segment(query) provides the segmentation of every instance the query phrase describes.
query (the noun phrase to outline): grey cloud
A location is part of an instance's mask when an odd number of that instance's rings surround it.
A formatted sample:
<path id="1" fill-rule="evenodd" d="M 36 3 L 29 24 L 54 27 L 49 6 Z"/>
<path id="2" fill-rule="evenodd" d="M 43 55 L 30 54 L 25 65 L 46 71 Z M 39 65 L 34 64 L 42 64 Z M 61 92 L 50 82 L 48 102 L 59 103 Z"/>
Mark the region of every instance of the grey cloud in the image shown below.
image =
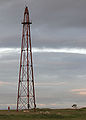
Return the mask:
<path id="1" fill-rule="evenodd" d="M 85 44 L 86 34 L 85 36 L 86 30 L 85 20 L 86 22 L 85 7 L 86 1 L 84 0 L 72 0 L 74 1 L 68 0 L 53 0 L 55 1 L 50 0 L 46 0 L 42 1 L 38 0 L 36 2 L 33 0 L 29 2 L 27 1 L 29 7 L 30 13 L 30 20 L 31 18 L 33 22 L 32 29 L 32 34 L 33 46 L 38 47 L 47 47 L 51 46 L 52 47 L 80 47 L 84 48 L 86 47 Z M 8 47 L 15 46 L 15 47 L 20 45 L 19 40 L 17 43 L 17 39 L 20 40 L 22 31 L 22 27 L 21 23 L 23 19 L 23 14 L 25 5 L 25 1 L 21 0 L 21 3 L 20 0 L 13 1 L 7 0 L 9 1 L 4 0 L 3 2 L 1 1 L 0 22 L 1 20 L 0 24 L 1 28 L 0 29 L 1 37 L 0 41 L 2 41 L 3 40 L 3 42 L 1 46 L 10 46 Z M 6 39 L 5 34 L 10 36 L 7 42 L 5 41 L 2 39 Z M 14 44 L 14 39 L 16 39 L 16 44 Z M 14 38 L 11 40 L 12 36 Z M 11 42 L 13 44 L 10 44 L 10 40 Z M 13 36 L 16 35 L 16 37 Z"/>
<path id="2" fill-rule="evenodd" d="M 66 84 L 54 86 L 36 86 L 36 92 L 37 104 L 47 104 L 49 108 L 53 106 L 49 105 L 50 104 L 55 103 L 58 105 L 55 107 L 61 107 L 61 106 L 57 104 L 64 104 L 63 107 L 67 107 L 64 105 L 68 105 L 68 107 L 72 107 L 70 106 L 75 102 L 80 104 L 78 105 L 83 105 L 83 103 L 85 98 L 83 95 L 83 97 L 79 95 L 76 96 L 70 92 L 72 89 L 85 88 L 85 82 L 86 84 L 85 77 L 85 70 L 86 72 L 85 63 L 86 55 L 80 55 L 68 54 L 64 54 L 60 53 L 58 54 L 48 53 L 50 54 L 44 53 L 41 54 L 35 53 L 34 52 L 33 57 L 35 81 L 37 83 L 45 83 L 45 84 L 49 82 L 49 83 L 62 82 L 66 83 Z M 1 69 L 0 70 L 0 81 L 12 82 L 12 81 L 18 84 L 18 79 L 19 61 L 19 54 L 12 54 L 12 53 L 8 55 L 1 58 L 0 59 L 0 68 L 3 68 Z M 0 91 L 2 91 L 0 94 L 0 95 L 4 97 L 1 98 L 6 98 L 5 94 L 5 90 L 2 89 L 6 89 L 7 96 L 7 100 L 6 103 L 4 99 L 4 101 L 0 100 L 0 103 L 4 104 L 5 103 L 11 104 L 11 103 L 15 104 L 16 103 L 17 91 L 17 86 L 15 87 L 8 85 L 9 86 L 4 86 L 0 87 Z M 83 77 L 78 77 L 81 75 Z M 9 103 L 9 99 L 10 97 L 10 101 Z M 3 96 L 2 94 L 3 92 Z"/>

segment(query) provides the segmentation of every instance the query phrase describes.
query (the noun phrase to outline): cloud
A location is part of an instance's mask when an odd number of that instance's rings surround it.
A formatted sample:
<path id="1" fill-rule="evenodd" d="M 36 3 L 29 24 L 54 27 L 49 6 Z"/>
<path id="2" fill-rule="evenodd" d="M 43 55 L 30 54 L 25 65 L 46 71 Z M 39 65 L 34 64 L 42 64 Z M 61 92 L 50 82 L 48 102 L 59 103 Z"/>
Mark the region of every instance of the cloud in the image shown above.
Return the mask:
<path id="1" fill-rule="evenodd" d="M 60 49 L 56 48 L 58 49 L 52 48 L 33 48 L 32 51 L 34 53 L 64 53 L 73 54 L 77 54 L 86 55 L 86 49 L 80 48 L 81 49 L 77 48 L 58 48 Z M 6 55 L 9 54 L 17 53 L 18 55 L 20 52 L 20 48 L 0 48 L 0 56 Z"/>
<path id="2" fill-rule="evenodd" d="M 17 83 L 10 82 L 6 82 L 0 81 L 0 86 L 12 85 L 15 86 L 16 84 Z"/>
<path id="3" fill-rule="evenodd" d="M 72 48 L 59 48 L 61 49 L 48 48 L 38 49 L 40 48 L 35 48 L 34 47 L 33 52 L 44 53 L 64 53 L 77 54 L 86 54 L 86 49 L 82 49 Z"/>
<path id="4" fill-rule="evenodd" d="M 16 106 L 16 104 L 0 104 L 0 106 Z"/>
<path id="5" fill-rule="evenodd" d="M 53 83 L 55 82 L 49 83 L 45 83 L 47 82 L 43 83 L 35 83 L 36 86 L 52 86 L 65 85 L 67 83 L 64 82 L 59 82 Z"/>
<path id="6" fill-rule="evenodd" d="M 86 95 L 86 88 L 83 88 L 79 89 L 72 89 L 71 92 L 75 93 L 73 94 L 82 95 Z"/>
<path id="7" fill-rule="evenodd" d="M 42 83 L 43 82 L 39 83 L 37 83 L 36 81 L 35 86 L 52 86 L 65 85 L 67 83 L 63 82 L 58 82 L 46 83 L 48 82 Z M 11 85 L 16 86 L 18 84 L 11 82 L 6 82 L 0 81 L 0 86 Z"/>
<path id="8" fill-rule="evenodd" d="M 82 95 L 86 95 L 86 92 L 80 92 L 77 94 Z"/>
<path id="9" fill-rule="evenodd" d="M 84 89 L 73 89 L 72 92 L 75 92 L 86 91 L 85 87 Z"/>
<path id="10" fill-rule="evenodd" d="M 45 104 L 37 104 L 37 106 L 44 107 L 47 105 Z"/>
<path id="11" fill-rule="evenodd" d="M 41 103 L 36 105 L 39 107 L 45 108 L 49 108 L 50 105 L 51 107 L 52 108 L 56 108 L 58 106 L 63 106 L 63 104 L 61 103 L 54 103 L 42 104 Z"/>
<path id="12" fill-rule="evenodd" d="M 76 0 L 75 1 L 67 0 L 42 0 L 35 0 L 37 1 L 31 0 L 32 1 L 27 1 L 30 11 L 30 16 L 33 22 L 32 29 L 32 39 L 34 47 L 51 47 L 74 47 L 72 46 L 86 48 L 86 24 L 86 14 L 85 16 L 86 6 L 85 8 L 86 1 L 84 0 L 80 1 Z M 0 46 L 3 47 L 13 47 L 20 46 L 21 37 L 22 25 L 20 24 L 23 19 L 24 8 L 25 6 L 25 1 L 23 0 L 14 0 L 16 1 L 10 0 L 0 0 L 0 9 L 1 7 L 0 16 L 0 33 L 2 33 L 0 36 Z"/>

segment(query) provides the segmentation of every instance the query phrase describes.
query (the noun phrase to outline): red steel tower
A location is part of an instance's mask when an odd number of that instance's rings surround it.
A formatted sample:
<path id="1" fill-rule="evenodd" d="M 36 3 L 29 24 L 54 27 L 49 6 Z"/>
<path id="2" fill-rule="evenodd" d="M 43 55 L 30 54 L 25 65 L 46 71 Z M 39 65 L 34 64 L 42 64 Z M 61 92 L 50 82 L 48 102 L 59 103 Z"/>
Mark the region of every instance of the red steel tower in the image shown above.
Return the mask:
<path id="1" fill-rule="evenodd" d="M 24 19 L 22 23 L 23 25 L 22 41 L 21 47 L 21 51 L 20 64 L 19 76 L 18 91 L 17 106 L 17 112 L 18 110 L 29 109 L 35 109 L 36 107 L 35 100 L 35 96 L 34 81 L 33 69 L 32 54 L 31 41 L 31 37 L 30 26 L 32 23 L 30 22 L 29 15 L 28 7 L 26 7 L 25 10 L 24 15 Z"/>

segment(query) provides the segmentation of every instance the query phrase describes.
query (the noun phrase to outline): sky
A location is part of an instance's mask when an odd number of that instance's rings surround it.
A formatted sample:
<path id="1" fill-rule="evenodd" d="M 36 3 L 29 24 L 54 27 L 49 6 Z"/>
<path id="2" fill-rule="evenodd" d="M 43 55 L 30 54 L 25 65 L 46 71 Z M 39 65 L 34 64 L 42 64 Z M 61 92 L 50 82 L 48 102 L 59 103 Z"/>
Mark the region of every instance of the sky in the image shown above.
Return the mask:
<path id="1" fill-rule="evenodd" d="M 7 109 L 8 104 L 12 109 L 16 108 L 17 92 L 18 80 L 19 70 L 20 52 L 22 33 L 22 24 L 25 6 L 27 5 L 30 13 L 30 20 L 32 21 L 31 30 L 33 58 L 34 72 L 35 83 L 36 101 L 37 107 L 42 108 L 71 108 L 72 104 L 77 104 L 79 108 L 86 106 L 86 0 L 0 0 L 0 109 Z"/>

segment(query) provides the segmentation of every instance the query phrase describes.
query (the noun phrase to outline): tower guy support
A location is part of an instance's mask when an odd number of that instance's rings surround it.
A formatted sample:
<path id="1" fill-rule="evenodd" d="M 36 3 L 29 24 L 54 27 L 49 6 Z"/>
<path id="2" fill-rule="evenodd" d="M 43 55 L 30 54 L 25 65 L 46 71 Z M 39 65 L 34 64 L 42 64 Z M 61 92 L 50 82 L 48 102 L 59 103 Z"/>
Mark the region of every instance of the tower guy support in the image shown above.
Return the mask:
<path id="1" fill-rule="evenodd" d="M 23 25 L 22 41 L 21 47 L 21 51 L 20 64 L 19 77 L 18 90 L 17 105 L 17 112 L 18 110 L 31 109 L 35 109 L 36 107 L 35 100 L 35 96 L 34 81 L 33 68 L 32 55 L 31 40 L 30 26 L 32 23 L 30 22 L 29 15 L 28 7 L 26 7 L 25 10 L 24 15 L 24 19 L 22 23 Z"/>

